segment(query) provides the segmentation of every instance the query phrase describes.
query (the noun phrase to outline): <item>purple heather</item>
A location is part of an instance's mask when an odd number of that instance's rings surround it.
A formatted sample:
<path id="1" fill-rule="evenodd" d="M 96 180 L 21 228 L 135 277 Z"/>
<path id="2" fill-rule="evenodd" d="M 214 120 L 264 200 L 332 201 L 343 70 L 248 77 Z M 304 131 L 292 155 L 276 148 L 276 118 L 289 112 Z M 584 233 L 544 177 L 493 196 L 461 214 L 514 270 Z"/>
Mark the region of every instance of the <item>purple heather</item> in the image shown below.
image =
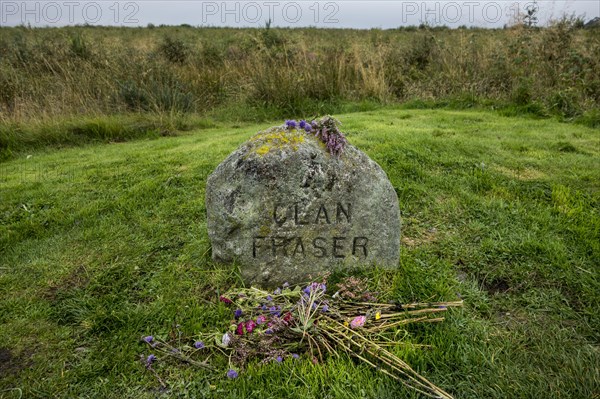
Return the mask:
<path id="1" fill-rule="evenodd" d="M 205 348 L 205 344 L 201 341 L 197 341 L 194 343 L 194 347 L 197 349 L 201 349 Z"/>
<path id="2" fill-rule="evenodd" d="M 231 369 L 230 368 L 227 372 L 227 377 L 231 379 L 233 379 L 237 378 L 239 374 L 235 370 Z"/>

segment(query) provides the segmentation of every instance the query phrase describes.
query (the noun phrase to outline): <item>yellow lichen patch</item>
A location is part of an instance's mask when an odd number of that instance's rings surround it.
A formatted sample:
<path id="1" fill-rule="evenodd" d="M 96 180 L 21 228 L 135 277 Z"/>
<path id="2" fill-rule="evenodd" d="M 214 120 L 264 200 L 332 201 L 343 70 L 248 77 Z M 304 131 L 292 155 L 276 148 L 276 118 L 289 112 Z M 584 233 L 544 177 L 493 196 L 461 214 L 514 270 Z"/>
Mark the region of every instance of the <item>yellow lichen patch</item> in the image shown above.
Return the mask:
<path id="1" fill-rule="evenodd" d="M 293 151 L 297 151 L 299 144 L 305 141 L 306 133 L 299 131 L 290 131 L 279 128 L 273 128 L 263 132 L 259 133 L 249 140 L 254 143 L 254 151 L 258 156 L 263 156 L 270 152 L 273 149 L 281 149 L 285 147 L 290 147 Z"/>

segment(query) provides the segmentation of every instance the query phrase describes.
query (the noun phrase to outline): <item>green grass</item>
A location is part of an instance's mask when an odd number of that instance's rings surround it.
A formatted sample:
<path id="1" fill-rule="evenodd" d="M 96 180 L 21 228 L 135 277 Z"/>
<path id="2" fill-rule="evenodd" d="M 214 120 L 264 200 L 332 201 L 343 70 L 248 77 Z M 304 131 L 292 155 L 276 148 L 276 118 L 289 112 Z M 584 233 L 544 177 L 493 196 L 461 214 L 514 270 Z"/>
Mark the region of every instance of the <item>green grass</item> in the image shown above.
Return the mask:
<path id="1" fill-rule="evenodd" d="M 156 370 L 169 387 L 164 390 L 138 359 L 149 351 L 138 340 L 147 333 L 167 338 L 177 323 L 186 335 L 226 328 L 230 311 L 215 301 L 219 293 L 238 282 L 232 267 L 212 264 L 206 226 L 204 200 L 206 178 L 220 161 L 255 132 L 277 122 L 242 127 L 224 126 L 185 133 L 179 136 L 42 151 L 36 150 L 0 164 L 0 397 L 71 397 L 152 398 L 156 397 L 365 398 L 417 397 L 394 381 L 344 356 L 314 366 L 308 359 L 276 365 L 253 365 L 234 381 L 225 379 L 226 359 L 215 359 L 219 372 L 211 373 L 167 361 L 159 361 Z M 598 266 L 600 262 L 600 132 L 589 127 L 475 111 L 384 109 L 338 116 L 350 141 L 369 154 L 387 172 L 398 194 L 403 220 L 403 244 L 399 268 L 393 272 L 366 270 L 373 284 L 391 286 L 388 296 L 401 301 L 465 299 L 465 309 L 451 312 L 443 324 L 413 326 L 397 335 L 408 343 L 398 353 L 426 377 L 459 398 L 595 398 L 600 391 L 600 331 Z M 415 348 L 411 343 L 430 344 L 432 349 Z"/>

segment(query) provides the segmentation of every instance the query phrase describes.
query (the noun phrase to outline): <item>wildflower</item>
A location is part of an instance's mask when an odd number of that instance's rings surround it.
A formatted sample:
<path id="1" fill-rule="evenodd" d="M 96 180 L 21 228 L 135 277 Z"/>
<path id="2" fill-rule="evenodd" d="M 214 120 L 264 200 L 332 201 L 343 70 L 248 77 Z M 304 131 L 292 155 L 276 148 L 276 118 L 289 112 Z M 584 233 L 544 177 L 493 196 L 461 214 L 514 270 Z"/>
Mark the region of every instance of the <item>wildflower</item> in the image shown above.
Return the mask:
<path id="1" fill-rule="evenodd" d="M 256 324 L 260 325 L 266 323 L 267 319 L 264 315 L 259 315 L 256 320 Z"/>
<path id="2" fill-rule="evenodd" d="M 194 347 L 197 349 L 201 349 L 205 348 L 205 344 L 201 341 L 197 341 L 194 343 Z"/>
<path id="3" fill-rule="evenodd" d="M 270 313 L 274 316 L 280 316 L 281 314 L 280 308 L 276 307 L 277 306 L 273 306 L 269 308 Z"/>
<path id="4" fill-rule="evenodd" d="M 350 327 L 354 329 L 357 328 L 364 326 L 364 325 L 366 321 L 366 317 L 364 316 L 356 316 L 350 323 Z"/>
<path id="5" fill-rule="evenodd" d="M 151 368 L 152 364 L 158 358 L 153 354 L 151 354 L 147 357 L 146 362 L 146 368 Z"/>
<path id="6" fill-rule="evenodd" d="M 239 375 L 235 370 L 231 369 L 229 369 L 227 373 L 227 377 L 230 379 L 234 379 L 238 377 Z"/>
<path id="7" fill-rule="evenodd" d="M 321 311 L 325 313 L 326 312 L 328 312 L 329 308 L 330 307 L 327 304 L 323 305 L 323 306 Z"/>
<path id="8" fill-rule="evenodd" d="M 248 320 L 245 325 L 245 326 L 247 333 L 252 333 L 252 332 L 256 326 L 256 323 L 252 320 Z"/>
<path id="9" fill-rule="evenodd" d="M 303 293 L 304 293 L 308 295 L 310 294 L 311 290 L 311 286 L 309 285 L 303 289 Z"/>
<path id="10" fill-rule="evenodd" d="M 229 335 L 230 334 L 226 332 L 222 337 L 222 344 L 225 348 L 226 347 L 229 345 L 231 339 Z"/>
<path id="11" fill-rule="evenodd" d="M 239 335 L 243 335 L 244 333 L 244 326 L 245 326 L 243 322 L 240 322 L 237 326 L 236 330 L 236 334 Z"/>
<path id="12" fill-rule="evenodd" d="M 147 336 L 143 338 L 143 341 L 147 342 L 145 343 L 149 343 L 153 342 L 154 338 L 153 336 Z"/>
<path id="13" fill-rule="evenodd" d="M 219 299 L 222 302 L 228 305 L 233 303 L 232 301 L 224 296 L 220 296 Z"/>
<path id="14" fill-rule="evenodd" d="M 276 361 L 279 363 L 281 363 L 283 360 L 282 356 L 277 356 Z"/>
<path id="15" fill-rule="evenodd" d="M 296 129 L 297 125 L 296 121 L 294 120 L 286 120 L 285 124 L 287 128 L 291 130 L 292 129 Z"/>
<path id="16" fill-rule="evenodd" d="M 305 128 L 307 124 L 308 123 L 304 120 L 302 120 L 299 122 L 299 126 L 301 129 L 305 129 Z"/>
<path id="17" fill-rule="evenodd" d="M 274 292 L 275 295 L 280 295 L 281 293 L 281 289 L 279 288 L 277 288 Z"/>
<path id="18" fill-rule="evenodd" d="M 289 287 L 289 283 L 288 282 L 284 282 L 283 287 L 284 288 L 288 288 Z"/>
<path id="19" fill-rule="evenodd" d="M 269 308 L 264 304 L 261 306 L 261 308 L 264 312 L 265 311 Z"/>
<path id="20" fill-rule="evenodd" d="M 180 352 L 179 349 L 175 348 L 174 348 L 170 351 L 175 354 L 176 354 Z"/>
<path id="21" fill-rule="evenodd" d="M 325 283 L 321 283 L 323 284 L 319 284 L 321 285 L 319 286 L 323 292 L 326 292 L 326 285 Z"/>
<path id="22" fill-rule="evenodd" d="M 234 313 L 234 315 L 235 319 L 239 319 L 242 316 L 243 312 L 241 309 L 236 309 Z"/>
<path id="23" fill-rule="evenodd" d="M 381 314 L 380 312 L 376 312 L 375 316 L 375 320 L 379 320 L 381 318 Z"/>
<path id="24" fill-rule="evenodd" d="M 293 352 L 292 357 L 295 359 L 299 359 L 300 357 L 298 354 L 294 353 Z"/>
<path id="25" fill-rule="evenodd" d="M 266 299 L 267 299 L 267 301 L 271 302 L 273 299 L 271 295 L 268 295 Z"/>
<path id="26" fill-rule="evenodd" d="M 269 328 L 265 330 L 265 334 L 273 334 L 274 332 L 272 328 Z"/>
<path id="27" fill-rule="evenodd" d="M 289 322 L 292 318 L 292 314 L 289 312 L 288 312 L 284 315 L 283 319 L 285 322 Z"/>

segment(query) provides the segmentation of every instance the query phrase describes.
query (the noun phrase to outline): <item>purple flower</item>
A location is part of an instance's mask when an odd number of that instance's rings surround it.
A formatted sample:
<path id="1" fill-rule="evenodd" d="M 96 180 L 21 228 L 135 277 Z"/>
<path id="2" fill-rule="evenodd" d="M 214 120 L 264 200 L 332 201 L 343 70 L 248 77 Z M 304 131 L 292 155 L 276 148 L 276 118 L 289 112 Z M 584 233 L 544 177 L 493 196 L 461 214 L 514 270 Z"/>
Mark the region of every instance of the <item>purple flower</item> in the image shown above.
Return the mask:
<path id="1" fill-rule="evenodd" d="M 256 324 L 260 325 L 266 323 L 267 320 L 265 316 L 263 315 L 259 315 L 256 320 Z"/>
<path id="2" fill-rule="evenodd" d="M 235 320 L 236 319 L 237 319 L 241 317 L 243 313 L 244 312 L 240 309 L 236 309 L 234 313 Z"/>
<path id="3" fill-rule="evenodd" d="M 269 308 L 269 312 L 274 316 L 280 316 L 281 314 L 280 308 L 275 306 L 273 306 Z"/>
<path id="4" fill-rule="evenodd" d="M 322 311 L 323 312 L 328 312 L 329 308 L 329 307 L 326 303 L 324 306 L 323 304 Z"/>
<path id="5" fill-rule="evenodd" d="M 239 375 L 235 370 L 231 369 L 230 368 L 227 372 L 227 377 L 230 379 L 234 379 L 238 377 Z"/>
<path id="6" fill-rule="evenodd" d="M 326 292 L 326 285 L 327 284 L 324 283 L 320 284 L 320 288 L 321 288 L 323 292 Z"/>
<path id="7" fill-rule="evenodd" d="M 299 127 L 302 129 L 305 129 L 307 125 L 307 122 L 305 120 L 301 120 L 299 123 Z"/>
<path id="8" fill-rule="evenodd" d="M 277 356 L 276 361 L 280 363 L 284 360 L 283 359 L 282 356 Z"/>
<path id="9" fill-rule="evenodd" d="M 274 332 L 272 328 L 269 328 L 265 330 L 265 334 L 273 334 Z"/>
<path id="10" fill-rule="evenodd" d="M 252 320 L 248 320 L 245 325 L 247 333 L 252 333 L 252 332 L 256 326 L 256 323 Z"/>
<path id="11" fill-rule="evenodd" d="M 312 130 L 312 129 L 311 125 L 307 124 L 304 129 L 307 133 L 311 132 Z"/>
<path id="12" fill-rule="evenodd" d="M 293 352 L 292 357 L 295 359 L 299 359 L 300 357 L 298 354 L 294 353 Z"/>
<path id="13" fill-rule="evenodd" d="M 268 295 L 266 299 L 267 299 L 267 301 L 271 302 L 273 299 L 271 295 Z"/>
<path id="14" fill-rule="evenodd" d="M 143 338 L 143 342 L 144 341 L 147 343 L 151 343 L 154 339 L 154 337 L 152 336 L 147 336 Z"/>
<path id="15" fill-rule="evenodd" d="M 294 120 L 286 120 L 285 124 L 288 129 L 296 129 L 297 125 L 296 121 Z"/>
<path id="16" fill-rule="evenodd" d="M 151 354 L 147 357 L 146 362 L 146 368 L 150 368 L 155 360 L 157 360 L 157 357 L 153 354 Z"/>
<path id="17" fill-rule="evenodd" d="M 284 288 L 285 288 L 289 287 L 289 283 L 288 282 L 284 282 L 283 287 Z"/>
<path id="18" fill-rule="evenodd" d="M 274 295 L 280 295 L 281 293 L 281 288 L 277 288 L 274 292 Z"/>
<path id="19" fill-rule="evenodd" d="M 205 348 L 205 344 L 201 341 L 197 341 L 194 343 L 194 347 L 197 349 L 201 349 Z"/>
<path id="20" fill-rule="evenodd" d="M 356 328 L 363 327 L 366 321 L 366 317 L 364 316 L 356 316 L 350 323 L 350 327 L 354 329 Z"/>
<path id="21" fill-rule="evenodd" d="M 310 294 L 311 290 L 311 286 L 309 285 L 303 289 L 303 292 L 306 294 Z"/>

